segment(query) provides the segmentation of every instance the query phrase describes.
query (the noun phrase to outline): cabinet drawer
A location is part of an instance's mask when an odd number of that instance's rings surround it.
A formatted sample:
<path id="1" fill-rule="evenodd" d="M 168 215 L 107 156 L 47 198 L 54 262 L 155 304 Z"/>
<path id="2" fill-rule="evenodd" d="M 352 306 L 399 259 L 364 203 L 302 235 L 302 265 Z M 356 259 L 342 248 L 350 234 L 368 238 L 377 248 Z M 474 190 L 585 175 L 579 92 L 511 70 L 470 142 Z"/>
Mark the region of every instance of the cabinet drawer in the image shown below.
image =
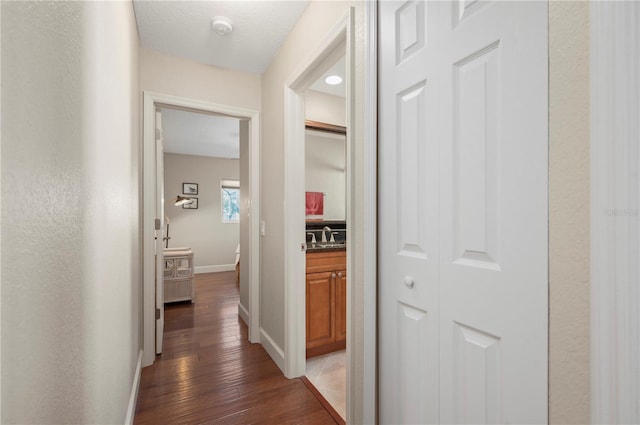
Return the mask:
<path id="1" fill-rule="evenodd" d="M 346 250 L 341 251 L 317 252 L 308 252 L 306 255 L 306 272 L 308 273 L 327 272 L 346 269 Z"/>

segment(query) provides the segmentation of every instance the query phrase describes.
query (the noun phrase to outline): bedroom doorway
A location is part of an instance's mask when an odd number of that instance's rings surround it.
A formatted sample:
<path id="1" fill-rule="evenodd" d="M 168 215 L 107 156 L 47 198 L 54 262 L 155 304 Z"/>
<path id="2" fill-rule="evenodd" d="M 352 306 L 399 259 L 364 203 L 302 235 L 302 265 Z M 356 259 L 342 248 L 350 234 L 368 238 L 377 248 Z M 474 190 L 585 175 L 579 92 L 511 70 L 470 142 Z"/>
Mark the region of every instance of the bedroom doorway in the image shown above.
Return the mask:
<path id="1" fill-rule="evenodd" d="M 155 110 L 161 108 L 202 113 L 240 120 L 239 133 L 246 132 L 247 143 L 246 150 L 246 201 L 241 212 L 241 240 L 244 235 L 247 242 L 241 245 L 241 258 L 240 289 L 242 298 L 238 308 L 238 314 L 248 325 L 249 338 L 250 342 L 259 342 L 258 322 L 259 314 L 259 289 L 258 285 L 259 267 L 259 215 L 250 213 L 259 210 L 259 177 L 260 173 L 259 130 L 259 113 L 255 111 L 207 102 L 145 91 L 143 111 L 143 241 L 144 250 L 143 265 L 144 286 L 143 365 L 147 366 L 153 363 L 155 355 L 156 311 L 162 307 L 156 304 L 154 244 L 156 216 L 155 209 L 157 190 L 155 145 L 156 141 L 155 122 Z M 173 201 L 170 197 L 177 194 L 166 193 L 167 201 Z"/>

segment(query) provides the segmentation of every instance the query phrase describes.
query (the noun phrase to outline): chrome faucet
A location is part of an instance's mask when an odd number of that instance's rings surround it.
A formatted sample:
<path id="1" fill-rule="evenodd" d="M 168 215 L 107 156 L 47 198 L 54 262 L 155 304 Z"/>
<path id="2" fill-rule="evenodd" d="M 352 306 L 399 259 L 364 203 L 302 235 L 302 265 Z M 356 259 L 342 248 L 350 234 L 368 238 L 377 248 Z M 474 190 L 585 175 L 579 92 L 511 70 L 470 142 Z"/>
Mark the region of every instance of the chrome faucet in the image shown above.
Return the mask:
<path id="1" fill-rule="evenodd" d="M 316 244 L 317 242 L 316 237 L 314 232 L 308 232 L 307 235 L 311 235 L 312 236 L 311 241 L 312 244 Z"/>
<path id="2" fill-rule="evenodd" d="M 325 226 L 322 230 L 321 239 L 322 243 L 327 243 L 326 233 L 324 232 L 329 232 L 331 235 L 331 229 L 329 226 Z M 332 234 L 330 237 L 334 243 L 335 241 Z"/>

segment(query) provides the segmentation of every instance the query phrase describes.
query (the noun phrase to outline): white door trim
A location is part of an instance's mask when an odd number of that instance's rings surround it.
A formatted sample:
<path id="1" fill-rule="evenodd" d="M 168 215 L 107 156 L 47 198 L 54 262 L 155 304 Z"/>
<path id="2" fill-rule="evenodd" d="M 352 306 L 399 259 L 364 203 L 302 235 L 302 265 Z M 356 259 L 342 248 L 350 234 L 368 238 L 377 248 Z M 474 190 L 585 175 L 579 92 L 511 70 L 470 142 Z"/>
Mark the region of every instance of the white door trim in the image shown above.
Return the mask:
<path id="1" fill-rule="evenodd" d="M 364 227 L 365 231 L 364 236 L 364 299 L 363 303 L 364 319 L 363 406 L 363 423 L 370 424 L 377 423 L 377 409 L 376 405 L 377 391 L 377 252 L 377 6 L 378 2 L 365 2 L 365 70 L 365 97 L 364 101 L 365 113 L 364 170 Z"/>
<path id="2" fill-rule="evenodd" d="M 155 180 L 155 140 L 154 121 L 155 105 L 160 104 L 206 111 L 250 120 L 249 160 L 250 200 L 250 218 L 249 274 L 249 340 L 253 342 L 260 342 L 259 325 L 259 253 L 260 171 L 260 115 L 258 111 L 241 108 L 204 101 L 145 91 L 143 103 L 143 177 L 142 188 L 143 212 L 143 366 L 151 365 L 155 357 L 155 303 L 154 258 Z"/>
<path id="3" fill-rule="evenodd" d="M 640 422 L 640 305 L 640 230 L 638 222 L 640 211 L 640 184 L 637 176 L 640 171 L 639 126 L 640 104 L 640 4 L 636 2 L 591 2 L 590 32 L 591 84 L 591 343 L 591 423 L 636 423 Z"/>
<path id="4" fill-rule="evenodd" d="M 305 287 L 300 284 L 305 282 L 304 277 L 306 264 L 304 254 L 300 252 L 300 245 L 305 229 L 304 217 L 301 211 L 292 207 L 296 205 L 304 205 L 301 196 L 304 192 L 304 179 L 295 176 L 304 175 L 304 161 L 298 160 L 304 157 L 304 145 L 296 141 L 304 140 L 304 100 L 302 94 L 295 92 L 291 87 L 285 87 L 285 139 L 284 144 L 285 162 L 284 179 L 285 183 L 284 192 L 284 220 L 287 224 L 284 231 L 285 249 L 284 263 L 285 273 L 285 329 L 284 356 L 284 373 L 287 378 L 292 378 L 304 375 L 306 362 L 305 355 L 305 320 L 306 303 L 299 300 L 305 300 Z"/>

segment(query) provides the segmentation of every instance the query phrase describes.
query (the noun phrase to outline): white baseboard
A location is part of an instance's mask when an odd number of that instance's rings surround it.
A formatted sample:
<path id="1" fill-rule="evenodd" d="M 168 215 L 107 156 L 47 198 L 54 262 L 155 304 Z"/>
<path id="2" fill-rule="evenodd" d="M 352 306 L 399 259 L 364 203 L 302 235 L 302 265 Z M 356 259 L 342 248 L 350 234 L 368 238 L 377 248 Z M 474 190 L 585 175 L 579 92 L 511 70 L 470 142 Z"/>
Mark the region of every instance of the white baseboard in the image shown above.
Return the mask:
<path id="1" fill-rule="evenodd" d="M 141 375 L 143 352 L 142 348 L 139 352 L 137 363 L 130 395 L 129 404 L 127 410 L 126 417 L 124 423 L 126 425 L 132 425 L 134 422 L 134 418 L 137 401 L 138 394 Z"/>
<path id="2" fill-rule="evenodd" d="M 284 352 L 273 340 L 264 329 L 260 328 L 260 343 L 284 374 Z"/>
<path id="3" fill-rule="evenodd" d="M 238 306 L 238 314 L 247 326 L 249 326 L 250 321 L 249 314 L 248 310 L 241 304 L 243 303 L 239 303 Z"/>
<path id="4" fill-rule="evenodd" d="M 215 272 L 234 271 L 235 269 L 235 264 L 227 264 L 223 265 L 201 266 L 194 267 L 194 274 L 211 273 Z"/>

